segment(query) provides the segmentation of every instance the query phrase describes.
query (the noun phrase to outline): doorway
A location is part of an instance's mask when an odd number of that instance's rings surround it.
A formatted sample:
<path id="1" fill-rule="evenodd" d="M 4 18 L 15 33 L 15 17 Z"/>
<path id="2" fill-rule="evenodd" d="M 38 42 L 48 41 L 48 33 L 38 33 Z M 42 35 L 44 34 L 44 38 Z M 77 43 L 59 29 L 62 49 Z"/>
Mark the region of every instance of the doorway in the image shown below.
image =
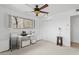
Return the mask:
<path id="1" fill-rule="evenodd" d="M 70 25 L 71 29 L 71 47 L 74 47 L 79 48 L 79 15 L 73 15 L 75 16 L 71 16 L 71 18 L 70 23 L 71 21 L 71 27 Z"/>

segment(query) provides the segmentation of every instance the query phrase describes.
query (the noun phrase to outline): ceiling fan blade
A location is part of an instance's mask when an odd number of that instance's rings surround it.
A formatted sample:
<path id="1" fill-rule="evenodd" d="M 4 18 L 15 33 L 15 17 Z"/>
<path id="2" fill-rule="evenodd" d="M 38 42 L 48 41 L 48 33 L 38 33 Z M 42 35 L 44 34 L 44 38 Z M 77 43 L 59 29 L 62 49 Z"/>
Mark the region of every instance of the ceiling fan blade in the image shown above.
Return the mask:
<path id="1" fill-rule="evenodd" d="M 42 11 L 39 12 L 48 14 L 48 12 Z"/>
<path id="2" fill-rule="evenodd" d="M 38 9 L 40 9 L 40 10 L 45 8 L 48 7 L 48 4 L 46 4 Z"/>

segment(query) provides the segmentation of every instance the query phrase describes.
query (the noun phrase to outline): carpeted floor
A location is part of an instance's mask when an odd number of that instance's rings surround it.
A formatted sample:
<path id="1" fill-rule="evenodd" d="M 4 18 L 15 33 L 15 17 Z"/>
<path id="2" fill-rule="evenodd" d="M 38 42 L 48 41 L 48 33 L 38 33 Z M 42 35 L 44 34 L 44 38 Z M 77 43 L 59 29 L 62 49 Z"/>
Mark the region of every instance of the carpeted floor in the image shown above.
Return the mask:
<path id="1" fill-rule="evenodd" d="M 55 44 L 51 42 L 43 40 L 42 40 L 38 42 L 37 43 L 30 46 L 26 47 L 16 50 L 15 50 L 12 52 L 8 51 L 0 53 L 0 55 L 74 55 L 79 54 L 79 48 L 69 47 L 63 47 L 65 46 L 62 47 L 58 46 Z"/>

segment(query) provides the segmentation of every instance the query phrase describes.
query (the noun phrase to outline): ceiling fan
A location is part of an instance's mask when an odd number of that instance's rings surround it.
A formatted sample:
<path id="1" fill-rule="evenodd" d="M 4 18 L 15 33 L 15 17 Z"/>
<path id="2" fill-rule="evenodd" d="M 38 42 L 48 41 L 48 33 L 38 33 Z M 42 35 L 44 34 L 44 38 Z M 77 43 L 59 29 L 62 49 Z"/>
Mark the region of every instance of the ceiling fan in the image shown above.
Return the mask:
<path id="1" fill-rule="evenodd" d="M 49 6 L 47 5 L 49 4 L 47 4 L 43 5 L 43 6 L 39 8 L 38 5 L 36 5 L 32 12 L 34 12 L 36 15 L 37 16 L 40 14 L 38 13 L 43 13 L 48 14 L 48 12 L 44 11 L 40 11 L 43 9 Z"/>

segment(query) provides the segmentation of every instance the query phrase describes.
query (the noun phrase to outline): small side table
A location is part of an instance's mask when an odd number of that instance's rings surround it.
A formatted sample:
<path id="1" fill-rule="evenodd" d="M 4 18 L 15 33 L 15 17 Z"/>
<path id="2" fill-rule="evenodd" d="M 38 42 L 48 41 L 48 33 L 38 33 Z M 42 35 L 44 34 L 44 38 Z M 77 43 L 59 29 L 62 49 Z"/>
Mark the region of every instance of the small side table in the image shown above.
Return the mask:
<path id="1" fill-rule="evenodd" d="M 57 45 L 62 46 L 63 44 L 63 37 L 59 36 L 57 36 Z"/>

